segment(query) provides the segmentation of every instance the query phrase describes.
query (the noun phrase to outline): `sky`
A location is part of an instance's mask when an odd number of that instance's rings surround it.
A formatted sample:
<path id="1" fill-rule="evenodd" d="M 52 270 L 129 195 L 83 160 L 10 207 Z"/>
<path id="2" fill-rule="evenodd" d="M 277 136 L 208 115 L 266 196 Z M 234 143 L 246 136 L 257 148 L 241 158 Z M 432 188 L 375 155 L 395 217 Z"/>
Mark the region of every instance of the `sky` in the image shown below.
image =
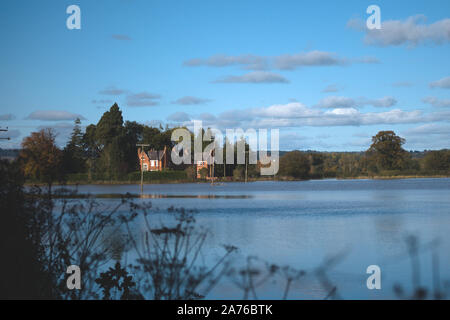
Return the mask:
<path id="1" fill-rule="evenodd" d="M 58 133 L 57 144 L 64 145 L 73 127 L 74 118 L 80 117 L 84 126 L 97 122 L 113 103 L 117 102 L 123 113 L 124 120 L 136 121 L 150 125 L 190 125 L 193 120 L 202 120 L 204 125 L 221 129 L 252 128 L 280 129 L 280 150 L 361 151 L 369 147 L 373 135 L 382 130 L 393 130 L 406 140 L 405 149 L 413 150 L 450 148 L 450 0 L 408 1 L 261 1 L 189 1 L 109 0 L 83 1 L 47 0 L 37 1 L 7 0 L 0 3 L 0 34 L 2 43 L 0 53 L 0 127 L 10 129 L 6 133 L 12 140 L 0 140 L 0 148 L 16 148 L 27 135 L 42 128 L 51 127 Z M 372 4 L 380 6 L 381 30 L 369 30 L 365 23 L 370 16 L 365 9 Z M 70 15 L 65 10 L 71 5 L 79 6 L 81 14 L 81 29 L 68 29 L 66 23 Z"/>

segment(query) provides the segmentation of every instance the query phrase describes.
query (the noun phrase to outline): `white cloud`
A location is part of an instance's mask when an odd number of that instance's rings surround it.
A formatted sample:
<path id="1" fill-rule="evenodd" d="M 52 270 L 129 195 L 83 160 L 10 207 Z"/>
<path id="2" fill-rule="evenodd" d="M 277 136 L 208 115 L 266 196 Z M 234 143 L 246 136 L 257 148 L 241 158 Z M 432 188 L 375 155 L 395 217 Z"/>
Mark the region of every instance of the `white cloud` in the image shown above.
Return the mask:
<path id="1" fill-rule="evenodd" d="M 104 95 L 112 95 L 114 96 L 121 95 L 127 92 L 126 90 L 118 88 L 114 86 L 109 86 L 104 89 L 99 91 L 99 94 Z"/>
<path id="2" fill-rule="evenodd" d="M 153 94 L 146 92 L 140 92 L 142 93 L 131 94 L 127 96 L 126 100 L 126 104 L 129 106 L 153 106 L 158 105 L 159 102 L 157 100 L 161 98 L 161 96 L 157 94 Z"/>
<path id="3" fill-rule="evenodd" d="M 430 97 L 432 96 L 422 99 L 422 101 L 431 105 L 434 107 L 450 107 L 450 99 L 439 99 L 435 97 Z"/>
<path id="4" fill-rule="evenodd" d="M 446 77 L 439 80 L 432 82 L 431 82 L 429 86 L 432 88 L 439 88 L 450 89 L 450 77 Z"/>
<path id="5" fill-rule="evenodd" d="M 260 71 L 274 68 L 281 70 L 293 70 L 300 67 L 348 65 L 354 63 L 359 63 L 370 64 L 379 62 L 378 58 L 372 57 L 348 58 L 343 58 L 332 52 L 313 50 L 314 51 L 303 52 L 292 54 L 285 54 L 272 57 L 259 56 L 255 55 L 240 55 L 236 56 L 224 55 L 215 55 L 208 58 L 196 58 L 188 60 L 183 63 L 186 66 L 196 67 L 201 66 L 217 67 L 236 66 L 241 66 L 243 69 Z"/>
<path id="6" fill-rule="evenodd" d="M 39 110 L 33 112 L 28 116 L 24 119 L 31 120 L 52 121 L 61 121 L 74 120 L 78 118 L 81 120 L 86 120 L 83 116 L 65 111 L 55 110 Z"/>
<path id="7" fill-rule="evenodd" d="M 323 94 L 324 93 L 336 92 L 340 90 L 339 86 L 335 84 L 331 84 L 329 85 L 322 90 Z"/>
<path id="8" fill-rule="evenodd" d="M 212 115 L 214 114 L 206 113 L 202 113 L 201 115 L 200 113 L 200 117 L 199 115 L 200 120 L 207 121 L 213 121 L 217 120 L 216 116 Z"/>
<path id="9" fill-rule="evenodd" d="M 189 66 L 205 66 L 216 67 L 237 66 L 235 65 L 241 66 L 245 69 L 250 70 L 263 70 L 267 68 L 267 58 L 249 54 L 247 55 L 232 56 L 228 55 L 215 55 L 205 59 L 199 58 L 191 59 L 184 62 L 184 65 Z"/>
<path id="10" fill-rule="evenodd" d="M 185 96 L 183 97 L 178 99 L 172 102 L 173 104 L 188 105 L 194 105 L 203 104 L 207 103 L 211 101 L 210 99 L 207 99 L 190 96 Z"/>
<path id="11" fill-rule="evenodd" d="M 397 104 L 397 100 L 395 98 L 387 96 L 379 99 L 362 99 L 360 102 L 360 104 L 365 105 L 371 105 L 375 107 L 383 107 L 385 108 L 395 106 L 393 105 Z"/>
<path id="12" fill-rule="evenodd" d="M 411 128 L 404 131 L 405 135 L 419 135 L 440 134 L 450 134 L 450 125 L 446 125 L 434 123 L 429 123 L 431 124 L 424 124 L 417 127 Z"/>
<path id="13" fill-rule="evenodd" d="M 183 122 L 190 121 L 191 118 L 190 117 L 187 113 L 183 112 L 177 112 L 175 113 L 174 113 L 167 118 L 167 120 L 177 122 Z"/>
<path id="14" fill-rule="evenodd" d="M 0 115 L 0 121 L 8 121 L 16 119 L 14 118 L 16 117 L 12 114 L 4 114 Z"/>
<path id="15" fill-rule="evenodd" d="M 388 97 L 384 97 L 377 99 L 370 99 L 362 97 L 357 99 L 347 97 L 337 96 L 330 96 L 320 100 L 316 106 L 316 107 L 321 108 L 355 108 L 364 106 L 369 105 L 376 107 L 385 107 L 385 108 L 394 106 L 398 102 L 395 98 L 387 96 Z"/>
<path id="16" fill-rule="evenodd" d="M 355 100 L 351 98 L 338 96 L 330 96 L 325 98 L 321 99 L 317 105 L 317 107 L 322 108 L 352 108 L 357 106 L 357 104 Z"/>
<path id="17" fill-rule="evenodd" d="M 308 52 L 289 55 L 289 54 L 279 56 L 274 59 L 274 63 L 276 68 L 284 70 L 292 70 L 298 67 L 307 66 L 320 66 L 343 65 L 347 63 L 346 59 L 339 58 L 336 54 L 328 52 L 318 51 L 317 50 Z"/>
<path id="18" fill-rule="evenodd" d="M 274 118 L 299 118 L 312 117 L 320 115 L 320 111 L 308 108 L 302 103 L 295 102 L 286 104 L 274 105 L 264 108 L 256 108 L 244 111 L 247 118 L 245 119 L 253 119 L 253 117 Z M 233 118 L 236 117 L 236 113 L 233 111 L 229 113 Z"/>
<path id="19" fill-rule="evenodd" d="M 352 116 L 359 115 L 359 111 L 357 109 L 351 108 L 337 108 L 335 109 L 326 111 L 325 114 L 327 115 Z"/>
<path id="20" fill-rule="evenodd" d="M 132 38 L 127 35 L 123 34 L 113 34 L 112 37 L 113 39 L 121 41 L 130 41 L 131 39 Z"/>
<path id="21" fill-rule="evenodd" d="M 428 123 L 416 127 L 405 130 L 400 134 L 406 138 L 406 142 L 405 146 L 409 148 L 422 149 L 433 149 L 450 148 L 450 125 L 446 124 L 432 123 Z"/>
<path id="22" fill-rule="evenodd" d="M 289 104 L 274 105 L 266 107 L 254 108 L 239 110 L 232 110 L 219 114 L 216 121 L 212 121 L 207 124 L 221 128 L 244 127 L 262 128 L 303 127 L 307 126 L 320 127 L 349 126 L 359 126 L 370 125 L 427 123 L 439 121 L 450 121 L 450 112 L 423 113 L 421 110 L 406 111 L 395 109 L 384 112 L 369 112 L 365 113 L 361 112 L 355 108 L 336 108 L 329 110 L 321 110 L 317 108 L 308 107 L 301 103 L 287 103 Z"/>
<path id="23" fill-rule="evenodd" d="M 377 29 L 369 30 L 365 25 L 364 21 L 360 19 L 352 19 L 348 21 L 347 26 L 353 29 L 366 32 L 364 42 L 370 45 L 383 46 L 381 47 L 406 45 L 412 47 L 422 44 L 432 43 L 437 45 L 450 42 L 450 18 L 443 19 L 430 24 L 426 24 L 426 18 L 423 14 L 409 17 L 405 20 L 388 20 L 382 21 L 381 29 Z"/>
<path id="24" fill-rule="evenodd" d="M 281 75 L 269 72 L 261 71 L 255 71 L 239 76 L 228 76 L 218 80 L 214 81 L 214 83 L 288 83 L 289 81 Z"/>

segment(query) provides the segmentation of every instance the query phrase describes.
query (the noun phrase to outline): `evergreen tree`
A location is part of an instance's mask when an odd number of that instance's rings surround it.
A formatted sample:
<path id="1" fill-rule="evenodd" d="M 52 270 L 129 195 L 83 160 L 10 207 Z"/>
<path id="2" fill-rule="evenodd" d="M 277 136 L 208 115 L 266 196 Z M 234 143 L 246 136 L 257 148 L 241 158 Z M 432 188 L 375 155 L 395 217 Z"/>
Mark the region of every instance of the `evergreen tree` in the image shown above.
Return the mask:
<path id="1" fill-rule="evenodd" d="M 81 122 L 79 118 L 77 118 L 69 141 L 63 151 L 63 161 L 64 171 L 67 173 L 80 173 L 85 171 L 86 165 L 86 160 L 84 155 L 83 140 L 83 134 L 81 128 Z"/>

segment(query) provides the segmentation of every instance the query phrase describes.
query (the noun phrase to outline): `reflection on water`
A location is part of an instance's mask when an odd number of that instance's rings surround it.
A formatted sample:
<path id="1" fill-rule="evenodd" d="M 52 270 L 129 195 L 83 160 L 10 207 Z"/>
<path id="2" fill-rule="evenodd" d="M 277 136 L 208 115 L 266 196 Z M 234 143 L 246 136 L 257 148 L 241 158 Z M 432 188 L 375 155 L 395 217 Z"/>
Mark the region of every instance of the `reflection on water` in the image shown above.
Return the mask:
<path id="1" fill-rule="evenodd" d="M 223 195 L 209 194 L 187 195 L 182 195 L 160 194 L 129 194 L 107 193 L 105 194 L 101 193 L 87 194 L 77 193 L 72 194 L 56 195 L 55 194 L 54 198 L 79 199 L 91 197 L 99 199 L 120 199 L 124 196 L 128 198 L 154 199 L 162 199 L 167 198 L 172 199 L 176 198 L 187 199 L 191 198 L 192 199 L 249 199 L 253 197 L 250 195 Z"/>
<path id="2" fill-rule="evenodd" d="M 450 279 L 450 179 L 411 179 L 407 180 L 332 180 L 289 182 L 272 181 L 248 183 L 228 183 L 216 186 L 203 184 L 144 185 L 144 196 L 138 195 L 139 185 L 122 185 L 77 186 L 78 193 L 92 194 L 106 202 L 116 201 L 126 193 L 134 194 L 138 202 L 151 200 L 153 209 L 150 219 L 156 224 L 169 219 L 173 216 L 167 209 L 172 207 L 194 209 L 197 223 L 210 231 L 202 260 L 206 264 L 214 262 L 224 244 L 234 245 L 240 249 L 235 262 L 238 266 L 249 255 L 257 257 L 264 261 L 290 266 L 307 271 L 307 275 L 293 286 L 288 298 L 323 298 L 326 293 L 314 275 L 315 268 L 323 263 L 325 258 L 346 251 L 345 258 L 330 271 L 329 277 L 339 289 L 343 298 L 369 299 L 393 298 L 393 285 L 400 282 L 406 289 L 411 282 L 411 265 L 408 257 L 405 239 L 412 234 L 416 235 L 425 246 L 436 239 L 441 240 L 438 248 L 441 279 Z M 368 290 L 366 286 L 366 268 L 374 264 L 380 266 L 382 271 L 382 290 Z M 420 269 L 423 274 L 422 285 L 432 287 L 431 252 L 424 249 L 420 256 Z M 231 281 L 225 281 L 210 294 L 209 298 L 239 298 L 236 287 Z M 259 298 L 280 298 L 283 294 L 279 281 L 261 286 Z M 142 221 L 137 220 L 133 228 L 137 234 L 143 230 Z M 123 255 L 130 262 L 135 258 L 132 249 Z"/>

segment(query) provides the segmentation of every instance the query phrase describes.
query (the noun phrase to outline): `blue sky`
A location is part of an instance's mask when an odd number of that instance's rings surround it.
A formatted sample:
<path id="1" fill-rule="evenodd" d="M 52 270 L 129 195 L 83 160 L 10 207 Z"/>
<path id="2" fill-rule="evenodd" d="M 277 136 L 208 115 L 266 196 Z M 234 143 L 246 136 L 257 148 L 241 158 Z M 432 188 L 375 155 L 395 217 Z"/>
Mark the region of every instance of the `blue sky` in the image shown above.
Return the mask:
<path id="1" fill-rule="evenodd" d="M 0 142 L 2 148 L 17 147 L 26 135 L 42 127 L 52 127 L 59 133 L 58 142 L 63 144 L 71 130 L 74 117 L 81 115 L 84 125 L 97 122 L 103 113 L 116 101 L 122 110 L 125 119 L 149 124 L 160 123 L 172 125 L 187 124 L 196 119 L 203 120 L 205 125 L 221 128 L 280 128 L 280 149 L 355 151 L 368 149 L 371 136 L 382 130 L 393 130 L 407 139 L 406 148 L 419 150 L 450 148 L 450 1 L 445 1 L 215 1 L 143 1 L 133 0 L 61 1 L 2 1 L 0 13 L 2 48 L 0 52 L 1 79 L 0 127 L 9 127 L 12 140 Z M 366 9 L 372 3 L 381 8 L 382 30 L 368 31 L 365 27 Z M 69 30 L 66 26 L 66 8 L 74 3 L 81 8 L 81 30 Z"/>

